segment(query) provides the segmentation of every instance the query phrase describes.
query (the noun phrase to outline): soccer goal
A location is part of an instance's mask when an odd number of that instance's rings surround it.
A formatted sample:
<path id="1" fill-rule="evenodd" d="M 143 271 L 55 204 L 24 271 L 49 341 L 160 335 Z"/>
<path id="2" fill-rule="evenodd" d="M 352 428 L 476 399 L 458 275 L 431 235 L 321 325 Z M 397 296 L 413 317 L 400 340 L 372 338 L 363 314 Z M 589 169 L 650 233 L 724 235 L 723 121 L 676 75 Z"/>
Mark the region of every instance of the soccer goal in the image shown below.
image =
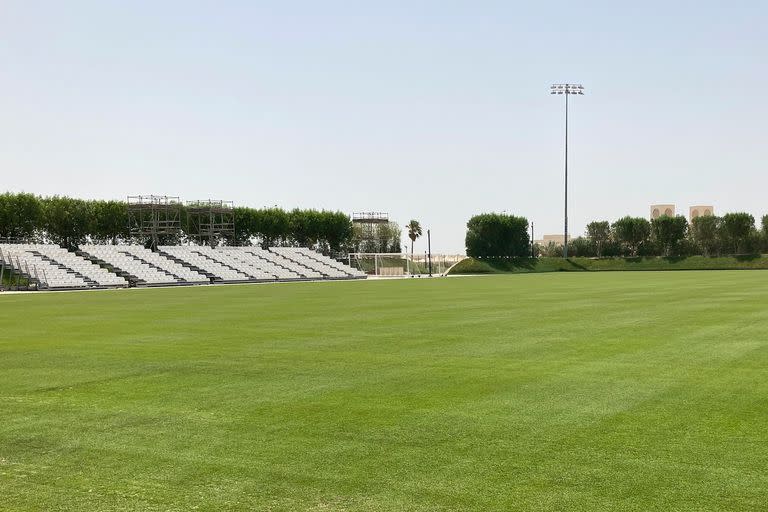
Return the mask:
<path id="1" fill-rule="evenodd" d="M 444 275 L 452 265 L 465 257 L 460 255 L 450 255 L 434 254 L 430 256 L 426 254 L 394 253 L 349 253 L 348 258 L 348 264 L 352 267 L 360 270 L 369 275 L 387 277 L 415 276 L 420 275 Z"/>

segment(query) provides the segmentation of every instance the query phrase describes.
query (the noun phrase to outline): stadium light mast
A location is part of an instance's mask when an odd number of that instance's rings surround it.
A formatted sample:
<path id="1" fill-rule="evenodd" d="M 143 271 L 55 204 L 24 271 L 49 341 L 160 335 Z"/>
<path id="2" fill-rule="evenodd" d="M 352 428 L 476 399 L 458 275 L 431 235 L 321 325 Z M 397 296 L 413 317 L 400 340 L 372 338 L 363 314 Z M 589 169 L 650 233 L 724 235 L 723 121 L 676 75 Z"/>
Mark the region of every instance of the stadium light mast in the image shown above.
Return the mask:
<path id="1" fill-rule="evenodd" d="M 584 95 L 584 87 L 580 84 L 561 83 L 563 84 L 553 84 L 550 89 L 550 94 L 555 95 L 565 95 L 565 185 L 564 208 L 564 232 L 563 255 L 564 259 L 568 257 L 568 103 L 569 95 Z"/>

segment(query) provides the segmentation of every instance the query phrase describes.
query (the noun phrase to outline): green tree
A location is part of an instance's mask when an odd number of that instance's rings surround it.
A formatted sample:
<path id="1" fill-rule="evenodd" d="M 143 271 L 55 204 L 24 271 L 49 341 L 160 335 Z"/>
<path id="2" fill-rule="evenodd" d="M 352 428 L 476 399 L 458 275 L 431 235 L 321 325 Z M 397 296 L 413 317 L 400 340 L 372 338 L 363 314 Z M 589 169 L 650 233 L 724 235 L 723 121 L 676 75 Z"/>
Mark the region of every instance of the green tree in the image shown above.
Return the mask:
<path id="1" fill-rule="evenodd" d="M 394 222 L 389 222 L 387 223 L 378 225 L 377 233 L 378 243 L 378 250 L 375 252 L 381 252 L 400 253 L 402 250 L 401 242 L 402 232 L 398 224 Z"/>
<path id="2" fill-rule="evenodd" d="M 648 243 L 651 230 L 649 221 L 641 217 L 636 217 L 626 216 L 614 222 L 612 226 L 613 235 L 616 240 L 624 246 L 631 256 L 637 256 L 641 248 Z"/>
<path id="3" fill-rule="evenodd" d="M 761 220 L 761 251 L 764 252 L 768 251 L 768 215 L 764 215 Z"/>
<path id="4" fill-rule="evenodd" d="M 256 241 L 264 248 L 277 245 L 290 244 L 316 248 L 326 254 L 337 253 L 347 246 L 352 236 L 352 227 L 350 217 L 342 212 L 294 209 L 290 213 L 278 208 L 255 209 L 246 207 L 238 207 L 234 209 L 235 221 L 235 236 L 226 242 L 231 244 L 248 245 Z"/>
<path id="5" fill-rule="evenodd" d="M 352 233 L 350 247 L 353 252 L 376 253 L 398 253 L 402 251 L 401 242 L 402 232 L 398 224 L 394 222 L 376 224 L 371 227 L 367 226 L 365 228 L 360 224 L 354 224 Z"/>
<path id="6" fill-rule="evenodd" d="M 340 211 L 334 212 L 327 212 L 327 232 L 325 236 L 331 253 L 341 253 L 350 241 L 352 237 L 352 223 L 349 215 Z"/>
<path id="7" fill-rule="evenodd" d="M 586 232 L 587 230 L 587 235 L 594 245 L 595 252 L 597 257 L 602 257 L 604 254 L 606 246 L 610 243 L 611 237 L 611 231 L 609 221 L 593 221 L 587 225 Z"/>
<path id="8" fill-rule="evenodd" d="M 578 237 L 569 241 L 569 256 L 578 257 L 593 257 L 597 255 L 596 245 L 593 240 L 583 237 Z"/>
<path id="9" fill-rule="evenodd" d="M 41 201 L 43 216 L 43 224 L 47 238 L 63 247 L 75 248 L 86 240 L 88 235 L 92 217 L 91 206 L 87 201 L 66 197 L 54 196 L 46 198 Z"/>
<path id="10" fill-rule="evenodd" d="M 0 197 L 0 238 L 27 241 L 33 239 L 42 229 L 42 208 L 40 198 L 32 194 L 26 193 L 2 193 Z"/>
<path id="11" fill-rule="evenodd" d="M 256 210 L 252 210 L 252 235 L 258 239 L 261 247 L 266 248 L 272 246 L 276 246 L 286 242 L 290 238 L 291 228 L 291 220 L 288 213 L 282 209 L 275 207 Z"/>
<path id="12" fill-rule="evenodd" d="M 743 253 L 747 245 L 750 235 L 754 229 L 754 217 L 750 214 L 742 212 L 724 214 L 721 220 L 721 231 L 722 237 L 725 243 L 735 254 Z"/>
<path id="13" fill-rule="evenodd" d="M 227 245 L 239 245 L 241 246 L 250 245 L 253 237 L 255 236 L 253 231 L 254 217 L 254 210 L 252 208 L 242 207 L 235 207 L 233 210 L 233 215 L 235 227 L 235 232 L 233 236 L 227 237 L 226 241 Z"/>
<path id="14" fill-rule="evenodd" d="M 127 206 L 125 202 L 119 201 L 92 201 L 90 205 L 90 222 L 88 228 L 88 232 L 91 238 L 94 242 L 98 242 L 116 244 L 121 240 L 129 239 Z"/>
<path id="15" fill-rule="evenodd" d="M 688 223 L 684 216 L 672 216 L 663 215 L 651 221 L 651 228 L 654 240 L 662 252 L 662 256 L 669 256 L 678 254 L 680 245 L 685 238 L 688 230 Z"/>
<path id="16" fill-rule="evenodd" d="M 413 259 L 414 247 L 414 243 L 422 234 L 422 229 L 418 221 L 412 219 L 406 226 L 408 231 L 407 235 L 411 241 L 411 259 Z"/>
<path id="17" fill-rule="evenodd" d="M 550 240 L 547 244 L 540 248 L 540 254 L 546 257 L 562 257 L 563 253 L 563 249 L 562 245 Z"/>
<path id="18" fill-rule="evenodd" d="M 294 209 L 289 214 L 289 230 L 291 241 L 295 244 L 302 247 L 314 247 L 318 239 L 319 227 L 319 213 L 315 210 L 308 210 Z"/>
<path id="19" fill-rule="evenodd" d="M 529 255 L 529 245 L 528 222 L 526 218 L 511 215 L 494 213 L 475 215 L 468 222 L 465 243 L 468 256 L 482 258 L 505 257 L 523 257 Z"/>
<path id="20" fill-rule="evenodd" d="M 720 241 L 719 237 L 720 227 L 720 219 L 713 215 L 697 216 L 691 220 L 690 231 L 693 241 L 700 252 L 706 256 L 712 256 L 719 253 L 719 249 Z"/>

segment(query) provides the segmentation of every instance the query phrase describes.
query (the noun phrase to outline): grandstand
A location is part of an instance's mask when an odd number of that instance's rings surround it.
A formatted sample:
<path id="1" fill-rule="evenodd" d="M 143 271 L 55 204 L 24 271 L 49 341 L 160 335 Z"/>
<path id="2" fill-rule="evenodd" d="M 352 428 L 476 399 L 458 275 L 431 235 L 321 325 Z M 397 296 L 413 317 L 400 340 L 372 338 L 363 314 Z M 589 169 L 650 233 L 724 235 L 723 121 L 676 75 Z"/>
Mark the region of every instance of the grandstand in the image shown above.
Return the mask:
<path id="1" fill-rule="evenodd" d="M 274 276 L 275 279 L 291 280 L 304 279 L 302 275 L 272 259 L 270 252 L 257 247 L 239 247 L 235 248 L 229 247 L 223 247 L 218 250 L 227 254 L 231 257 L 244 263 L 260 269 L 269 275 Z"/>
<path id="2" fill-rule="evenodd" d="M 75 252 L 50 244 L 0 244 L 0 275 L 10 273 L 23 278 L 37 289 L 78 289 L 141 286 L 159 286 L 219 283 L 352 279 L 366 278 L 365 273 L 307 248 L 279 247 L 264 249 L 258 247 L 158 246 L 156 252 L 139 245 L 105 245 L 83 244 Z"/>
<path id="3" fill-rule="evenodd" d="M 208 283 L 209 279 L 204 275 L 181 265 L 141 246 L 99 245 L 82 245 L 80 252 L 83 256 L 97 263 L 107 266 L 136 285 L 159 285 Z"/>
<path id="4" fill-rule="evenodd" d="M 127 287 L 129 283 L 126 279 L 76 254 L 54 245 L 46 244 L 0 244 L 0 263 L 5 271 L 6 268 L 36 284 L 38 288 L 60 289 L 79 288 Z"/>
<path id="5" fill-rule="evenodd" d="M 192 269 L 199 269 L 209 275 L 214 282 L 237 282 L 248 281 L 252 279 L 258 279 L 255 272 L 249 272 L 246 265 L 241 265 L 223 252 L 206 246 L 160 246 L 158 249 L 161 254 L 174 260 Z"/>
<path id="6" fill-rule="evenodd" d="M 182 265 L 203 270 L 215 281 L 225 282 L 318 279 L 341 279 L 364 278 L 365 274 L 320 254 L 305 248 L 289 248 L 277 247 L 266 250 L 256 247 L 221 247 L 213 248 L 205 246 L 160 246 L 157 251 L 161 254 L 174 259 Z"/>
<path id="7" fill-rule="evenodd" d="M 320 274 L 325 278 L 336 279 L 347 279 L 351 277 L 365 277 L 366 273 L 350 267 L 305 248 L 279 247 L 270 249 L 270 250 L 297 264 Z"/>

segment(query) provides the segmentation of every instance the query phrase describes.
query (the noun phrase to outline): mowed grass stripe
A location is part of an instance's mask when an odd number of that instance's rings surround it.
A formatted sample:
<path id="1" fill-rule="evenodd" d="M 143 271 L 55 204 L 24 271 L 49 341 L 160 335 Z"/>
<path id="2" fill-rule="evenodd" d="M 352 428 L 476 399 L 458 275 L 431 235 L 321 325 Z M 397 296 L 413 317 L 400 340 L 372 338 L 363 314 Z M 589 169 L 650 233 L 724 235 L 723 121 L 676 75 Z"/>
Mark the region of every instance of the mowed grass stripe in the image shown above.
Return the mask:
<path id="1" fill-rule="evenodd" d="M 761 510 L 768 499 L 768 309 L 768 272 L 725 272 L 540 274 L 425 280 L 212 287 L 0 296 L 0 414 L 0 509 L 34 510 L 436 510 Z"/>

